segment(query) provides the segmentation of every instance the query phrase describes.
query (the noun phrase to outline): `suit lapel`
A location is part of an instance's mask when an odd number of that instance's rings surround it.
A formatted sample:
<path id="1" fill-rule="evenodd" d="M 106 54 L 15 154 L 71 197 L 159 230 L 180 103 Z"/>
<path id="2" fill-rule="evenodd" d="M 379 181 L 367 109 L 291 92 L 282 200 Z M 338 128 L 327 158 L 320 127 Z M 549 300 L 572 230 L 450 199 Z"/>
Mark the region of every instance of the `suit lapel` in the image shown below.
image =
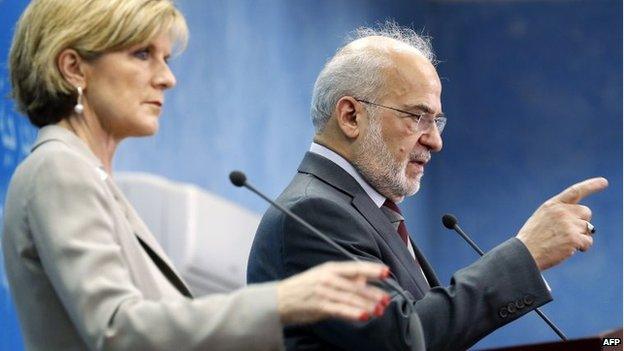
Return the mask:
<path id="1" fill-rule="evenodd" d="M 411 239 L 410 242 L 414 251 L 416 258 L 420 264 L 424 274 L 431 287 L 435 287 L 441 285 L 439 280 L 433 269 L 429 263 L 426 258 L 414 243 Z"/>
<path id="2" fill-rule="evenodd" d="M 141 246 L 163 274 L 179 292 L 188 297 L 192 297 L 190 291 L 177 272 L 160 245 L 153 236 L 145 224 L 140 219 L 138 215 L 108 175 L 105 182 L 125 214 L 130 228 L 137 238 Z"/>
<path id="3" fill-rule="evenodd" d="M 37 138 L 32 147 L 31 152 L 44 143 L 55 140 L 63 142 L 74 151 L 78 152 L 86 161 L 94 167 L 123 211 L 131 230 L 136 236 L 140 244 L 154 262 L 169 281 L 183 294 L 190 297 L 190 292 L 176 271 L 161 247 L 152 235 L 145 224 L 141 221 L 139 217 L 109 176 L 103 169 L 101 162 L 81 139 L 68 130 L 55 125 L 49 125 L 40 129 Z"/>
<path id="4" fill-rule="evenodd" d="M 340 191 L 345 193 L 352 197 L 352 204 L 383 239 L 409 275 L 412 280 L 412 284 L 423 296 L 426 291 L 423 287 L 429 287 L 423 276 L 417 271 L 412 257 L 389 220 L 386 216 L 374 203 L 353 177 L 333 162 L 319 155 L 308 152 L 301 163 L 298 172 L 311 174 Z"/>
<path id="5" fill-rule="evenodd" d="M 365 192 L 363 195 L 359 194 L 353 198 L 352 203 L 354 206 L 370 224 L 371 224 L 384 240 L 409 274 L 422 296 L 428 291 L 429 285 L 422 274 L 418 270 L 413 259 L 404 243 L 387 217 L 372 201 Z"/>

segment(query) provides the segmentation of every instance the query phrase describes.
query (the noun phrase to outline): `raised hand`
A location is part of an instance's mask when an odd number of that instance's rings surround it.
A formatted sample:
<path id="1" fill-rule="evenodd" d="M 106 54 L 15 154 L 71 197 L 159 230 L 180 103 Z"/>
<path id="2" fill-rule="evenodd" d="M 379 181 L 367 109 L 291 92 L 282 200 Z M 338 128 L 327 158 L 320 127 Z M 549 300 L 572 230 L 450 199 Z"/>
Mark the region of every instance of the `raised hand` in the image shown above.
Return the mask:
<path id="1" fill-rule="evenodd" d="M 584 198 L 594 193 L 604 190 L 608 185 L 608 181 L 604 178 L 599 177 L 590 179 L 574 184 L 541 205 L 525 223 L 518 233 L 516 237 L 524 243 L 535 260 L 539 269 L 544 270 L 556 265 L 572 255 L 578 250 L 585 251 L 591 247 L 593 240 L 588 225 L 593 213 L 589 207 L 577 204 Z"/>

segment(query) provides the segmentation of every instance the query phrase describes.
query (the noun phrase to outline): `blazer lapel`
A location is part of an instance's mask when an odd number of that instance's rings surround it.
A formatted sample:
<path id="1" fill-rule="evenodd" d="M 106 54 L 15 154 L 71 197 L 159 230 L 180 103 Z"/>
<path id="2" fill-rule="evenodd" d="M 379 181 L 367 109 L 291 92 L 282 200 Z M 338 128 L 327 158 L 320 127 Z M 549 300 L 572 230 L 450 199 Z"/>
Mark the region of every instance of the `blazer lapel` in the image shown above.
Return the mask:
<path id="1" fill-rule="evenodd" d="M 133 208 L 125 198 L 122 193 L 109 176 L 107 176 L 105 182 L 124 211 L 131 229 L 137 238 L 141 246 L 163 274 L 170 282 L 174 286 L 184 295 L 188 297 L 192 297 L 189 289 L 176 271 L 173 265 L 170 261 L 160 245 L 153 236 L 145 224 L 140 219 L 140 218 Z"/>
<path id="2" fill-rule="evenodd" d="M 352 197 L 352 204 L 373 227 L 390 248 L 394 255 L 409 274 L 412 280 L 412 284 L 423 296 L 426 292 L 425 287 L 429 286 L 422 274 L 417 271 L 412 257 L 389 220 L 370 198 L 357 182 L 345 171 L 340 167 L 329 160 L 319 155 L 308 152 L 305 156 L 299 167 L 299 172 L 311 174 Z"/>
<path id="3" fill-rule="evenodd" d="M 136 236 L 139 242 L 143 248 L 165 276 L 180 292 L 186 296 L 191 297 L 189 289 L 184 283 L 163 251 L 161 247 L 152 235 L 145 224 L 141 221 L 139 217 L 109 176 L 103 169 L 102 163 L 92 152 L 84 142 L 70 131 L 55 125 L 49 125 L 40 129 L 37 138 L 33 144 L 31 151 L 33 151 L 42 144 L 52 141 L 58 141 L 62 142 L 78 153 L 100 173 L 100 176 L 123 211 L 130 227 Z"/>

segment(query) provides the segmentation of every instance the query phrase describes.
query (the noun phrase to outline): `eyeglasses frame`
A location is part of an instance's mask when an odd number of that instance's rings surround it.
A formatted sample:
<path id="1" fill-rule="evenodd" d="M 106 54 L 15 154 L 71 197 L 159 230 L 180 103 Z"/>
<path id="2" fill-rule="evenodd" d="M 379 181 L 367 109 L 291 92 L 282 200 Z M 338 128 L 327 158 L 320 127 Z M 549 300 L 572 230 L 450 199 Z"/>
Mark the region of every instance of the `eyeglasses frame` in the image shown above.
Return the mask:
<path id="1" fill-rule="evenodd" d="M 408 115 L 403 117 L 409 117 L 413 118 L 416 122 L 416 130 L 417 132 L 420 125 L 420 121 L 422 117 L 428 115 L 425 113 L 417 114 L 403 110 L 392 107 L 379 104 L 362 99 L 355 98 L 355 100 L 362 103 L 369 104 L 374 106 L 388 109 Z M 446 125 L 447 118 L 443 116 L 438 116 L 433 118 L 433 125 L 435 125 L 440 135 L 441 135 Z M 428 129 L 421 129 L 422 132 Z"/>

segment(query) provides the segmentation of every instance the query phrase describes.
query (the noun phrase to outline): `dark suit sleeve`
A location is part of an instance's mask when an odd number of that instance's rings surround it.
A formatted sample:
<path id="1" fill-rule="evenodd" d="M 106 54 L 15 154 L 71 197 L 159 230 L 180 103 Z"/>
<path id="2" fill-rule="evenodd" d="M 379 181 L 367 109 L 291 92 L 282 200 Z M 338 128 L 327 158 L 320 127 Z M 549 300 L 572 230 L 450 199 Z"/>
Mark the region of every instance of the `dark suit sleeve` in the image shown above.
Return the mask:
<path id="1" fill-rule="evenodd" d="M 353 323 L 334 321 L 319 323 L 310 327 L 317 336 L 330 344 L 349 350 L 409 350 L 410 332 L 409 314 L 415 310 L 422 322 L 428 350 L 452 350 L 465 349 L 495 329 L 523 315 L 529 311 L 551 300 L 550 295 L 532 258 L 522 242 L 514 238 L 500 245 L 471 265 L 453 274 L 450 286 L 433 288 L 423 299 L 416 301 L 408 293 L 408 299 L 393 293 L 393 300 L 383 316 L 364 323 Z M 324 198 L 303 198 L 288 205 L 291 210 L 337 242 L 348 251 L 364 260 L 382 262 L 383 258 L 374 237 L 375 233 L 367 222 L 355 220 L 358 216 L 354 209 Z M 332 260 L 346 260 L 345 256 L 292 220 L 282 217 L 278 229 L 282 244 L 281 257 L 286 275 L 295 274 L 321 263 Z"/>

